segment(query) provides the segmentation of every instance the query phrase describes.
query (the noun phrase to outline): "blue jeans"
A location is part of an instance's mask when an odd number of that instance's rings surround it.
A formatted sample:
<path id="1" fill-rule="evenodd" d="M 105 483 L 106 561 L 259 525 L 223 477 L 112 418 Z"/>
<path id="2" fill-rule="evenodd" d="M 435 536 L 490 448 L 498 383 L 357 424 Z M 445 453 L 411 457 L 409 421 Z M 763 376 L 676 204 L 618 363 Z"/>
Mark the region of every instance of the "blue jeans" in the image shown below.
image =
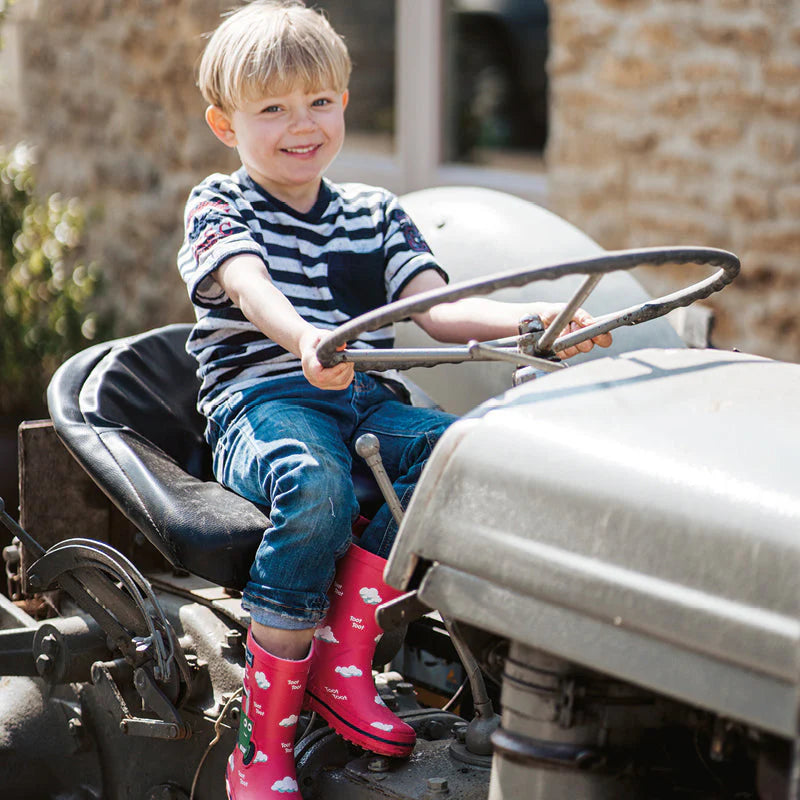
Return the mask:
<path id="1" fill-rule="evenodd" d="M 384 466 L 405 509 L 435 442 L 456 417 L 439 410 L 413 407 L 399 401 L 396 394 L 375 377 L 359 372 L 346 390 L 330 391 L 314 388 L 303 377 L 289 377 L 234 394 L 209 417 L 207 435 L 213 451 L 214 472 L 219 482 L 263 508 L 272 522 L 260 543 L 243 596 L 243 605 L 257 623 L 284 629 L 311 628 L 324 617 L 328 607 L 327 591 L 334 577 L 335 561 L 345 553 L 351 544 L 352 525 L 360 512 L 350 474 L 356 438 L 370 432 L 379 438 Z M 359 545 L 370 552 L 387 557 L 398 528 L 388 508 L 384 503 L 362 534 Z"/>

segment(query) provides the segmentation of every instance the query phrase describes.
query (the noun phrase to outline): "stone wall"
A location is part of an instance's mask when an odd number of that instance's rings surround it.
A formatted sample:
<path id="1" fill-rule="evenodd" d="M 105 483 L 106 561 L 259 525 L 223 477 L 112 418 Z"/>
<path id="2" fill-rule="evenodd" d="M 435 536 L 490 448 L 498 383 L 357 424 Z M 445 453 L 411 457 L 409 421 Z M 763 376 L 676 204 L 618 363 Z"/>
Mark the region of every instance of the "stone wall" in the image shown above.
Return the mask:
<path id="1" fill-rule="evenodd" d="M 214 26 L 226 3 L 219 0 L 18 0 L 9 30 L 19 43 L 19 129 L 37 146 L 41 188 L 81 198 L 93 212 L 88 231 L 88 256 L 104 268 L 121 333 L 140 330 L 151 325 L 191 318 L 191 310 L 175 266 L 185 200 L 198 175 L 235 166 L 233 155 L 210 135 L 203 119 L 204 104 L 193 82 L 193 68 L 202 46 L 201 34 Z"/>
<path id="2" fill-rule="evenodd" d="M 701 244 L 733 250 L 742 258 L 743 271 L 735 283 L 709 302 L 718 311 L 715 344 L 800 361 L 800 159 L 800 0 L 555 0 L 551 4 L 551 132 L 547 156 L 553 208 L 609 248 L 679 244 Z M 653 290 L 675 286 L 674 278 L 649 274 L 643 278 Z"/>
<path id="3" fill-rule="evenodd" d="M 546 154 L 552 207 L 608 248 L 691 243 L 730 248 L 743 258 L 743 275 L 712 304 L 717 310 L 716 344 L 800 361 L 800 322 L 795 306 L 800 275 L 800 0 L 551 0 L 551 133 Z M 122 333 L 191 317 L 191 311 L 173 261 L 181 238 L 181 211 L 189 188 L 207 172 L 235 167 L 234 155 L 211 137 L 202 118 L 204 104 L 192 78 L 205 33 L 233 0 L 17 0 L 2 59 L 17 66 L 0 87 L 0 139 L 8 143 L 20 135 L 38 145 L 42 189 L 81 197 L 93 210 L 88 256 L 106 269 Z M 356 40 L 370 34 L 367 22 L 378 20 L 377 31 L 389 31 L 391 0 L 341 0 L 356 21 L 348 37 L 365 76 L 389 75 L 391 70 L 370 71 Z M 674 276 L 645 275 L 653 291 L 675 286 Z"/>

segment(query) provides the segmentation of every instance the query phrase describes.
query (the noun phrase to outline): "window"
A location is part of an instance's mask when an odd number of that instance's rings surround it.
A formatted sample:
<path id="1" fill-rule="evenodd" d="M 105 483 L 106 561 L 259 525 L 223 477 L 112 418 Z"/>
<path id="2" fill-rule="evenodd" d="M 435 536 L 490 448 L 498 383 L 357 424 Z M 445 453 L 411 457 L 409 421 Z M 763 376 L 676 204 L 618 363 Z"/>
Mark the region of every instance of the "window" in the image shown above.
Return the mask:
<path id="1" fill-rule="evenodd" d="M 512 193 L 545 205 L 546 183 L 541 155 L 547 136 L 546 70 L 548 18 L 545 0 L 352 0 L 322 0 L 316 4 L 326 11 L 337 30 L 345 37 L 354 60 L 351 101 L 347 114 L 348 136 L 342 154 L 329 172 L 333 180 L 355 180 L 382 185 L 398 193 L 439 185 L 478 185 Z"/>
<path id="2" fill-rule="evenodd" d="M 447 55 L 444 72 L 446 128 L 445 158 L 451 162 L 529 170 L 538 168 L 547 135 L 547 98 L 548 10 L 544 0 L 452 0 L 448 5 L 445 51 Z"/>
<path id="3" fill-rule="evenodd" d="M 390 155 L 394 152 L 395 85 L 395 42 L 396 38 L 395 3 L 387 0 L 323 0 L 315 3 L 314 7 L 322 9 L 337 32 L 345 38 L 354 66 L 350 87 L 351 97 L 347 112 L 347 149 L 351 151 L 373 154 Z"/>

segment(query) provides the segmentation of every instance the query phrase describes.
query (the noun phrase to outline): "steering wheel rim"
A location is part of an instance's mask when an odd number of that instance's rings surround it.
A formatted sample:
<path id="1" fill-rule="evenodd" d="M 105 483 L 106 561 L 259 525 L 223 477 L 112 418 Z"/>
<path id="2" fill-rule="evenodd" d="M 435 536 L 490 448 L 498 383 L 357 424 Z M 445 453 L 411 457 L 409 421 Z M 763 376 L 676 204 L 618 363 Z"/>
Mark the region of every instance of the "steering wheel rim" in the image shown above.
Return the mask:
<path id="1" fill-rule="evenodd" d="M 655 319 L 677 308 L 687 306 L 720 290 L 733 281 L 740 271 L 740 262 L 737 256 L 725 250 L 703 247 L 669 247 L 665 248 L 641 248 L 606 252 L 599 256 L 551 265 L 509 270 L 427 291 L 385 305 L 354 318 L 332 330 L 320 340 L 316 352 L 318 360 L 326 367 L 345 361 L 355 361 L 358 370 L 358 354 L 376 353 L 368 349 L 339 350 L 342 346 L 362 333 L 377 329 L 425 311 L 443 302 L 451 302 L 478 294 L 486 294 L 502 288 L 519 287 L 538 280 L 554 280 L 573 274 L 599 277 L 610 272 L 627 271 L 638 266 L 689 265 L 720 267 L 712 275 L 675 292 L 602 316 L 594 324 L 554 340 L 551 350 L 558 352 L 591 338 L 623 326 L 628 326 Z M 415 366 L 432 366 L 431 362 L 415 364 L 405 361 L 399 368 L 395 362 L 386 366 L 405 369 Z M 458 360 L 485 360 L 480 354 L 466 354 Z M 378 369 L 371 358 L 369 369 Z M 454 363 L 452 357 L 440 363 Z"/>

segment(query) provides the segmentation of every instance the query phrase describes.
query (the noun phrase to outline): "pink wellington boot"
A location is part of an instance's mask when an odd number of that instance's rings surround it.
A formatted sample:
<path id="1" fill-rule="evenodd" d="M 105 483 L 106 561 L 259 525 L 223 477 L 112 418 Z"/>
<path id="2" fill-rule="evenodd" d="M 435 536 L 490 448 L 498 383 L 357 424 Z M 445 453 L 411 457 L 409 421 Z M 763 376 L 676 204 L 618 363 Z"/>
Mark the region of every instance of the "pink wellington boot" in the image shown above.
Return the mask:
<path id="1" fill-rule="evenodd" d="M 246 651 L 246 660 L 238 742 L 229 758 L 226 773 L 226 787 L 229 800 L 264 800 L 269 797 L 284 800 L 302 800 L 297 784 L 294 759 L 294 743 L 296 726 L 302 705 L 307 676 L 313 652 L 313 644 L 308 656 L 300 661 L 283 660 L 274 656 L 259 646 L 248 631 Z"/>
<path id="2" fill-rule="evenodd" d="M 403 594 L 384 583 L 382 576 L 386 561 L 353 544 L 350 549 L 338 563 L 328 615 L 315 633 L 315 648 L 306 689 L 305 707 L 317 712 L 344 738 L 370 751 L 391 756 L 406 756 L 412 751 L 415 740 L 415 731 L 389 710 L 378 695 L 372 677 L 372 662 L 377 640 L 382 632 L 375 619 L 376 606 Z"/>

